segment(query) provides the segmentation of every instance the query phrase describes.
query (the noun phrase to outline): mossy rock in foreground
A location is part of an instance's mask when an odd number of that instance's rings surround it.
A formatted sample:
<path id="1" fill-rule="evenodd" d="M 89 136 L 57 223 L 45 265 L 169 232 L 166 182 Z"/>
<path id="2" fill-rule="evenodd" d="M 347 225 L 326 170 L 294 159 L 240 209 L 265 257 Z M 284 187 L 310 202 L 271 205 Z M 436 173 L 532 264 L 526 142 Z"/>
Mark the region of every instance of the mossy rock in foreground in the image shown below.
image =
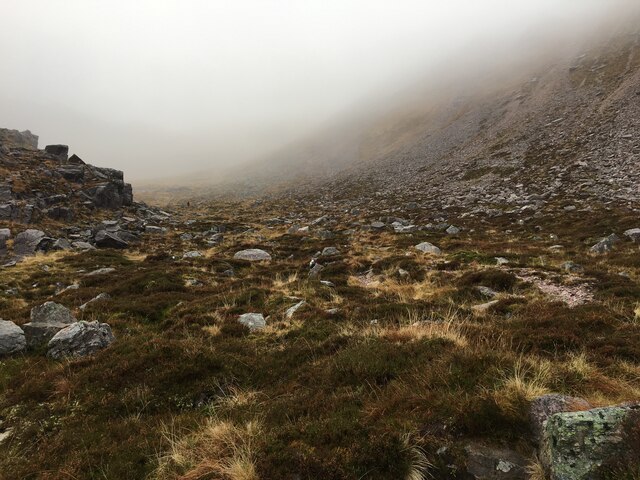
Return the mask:
<path id="1" fill-rule="evenodd" d="M 551 480 L 603 480 L 611 478 L 626 478 L 623 472 L 631 472 L 640 465 L 640 403 L 633 405 L 626 405 L 592 409 L 586 411 L 559 413 L 549 417 L 543 436 L 541 447 L 541 458 L 549 472 Z"/>

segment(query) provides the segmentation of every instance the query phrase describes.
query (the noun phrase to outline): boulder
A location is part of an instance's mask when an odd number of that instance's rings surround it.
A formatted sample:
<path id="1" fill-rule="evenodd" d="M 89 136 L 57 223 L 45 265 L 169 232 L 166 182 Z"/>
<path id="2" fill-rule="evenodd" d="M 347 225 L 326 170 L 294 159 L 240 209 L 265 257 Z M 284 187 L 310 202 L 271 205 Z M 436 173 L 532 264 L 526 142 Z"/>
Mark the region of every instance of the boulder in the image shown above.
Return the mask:
<path id="1" fill-rule="evenodd" d="M 633 404 L 600 408 L 584 411 L 557 413 L 549 417 L 543 431 L 540 449 L 540 458 L 551 480 L 601 480 L 618 477 L 611 476 L 611 471 L 620 468 L 638 468 L 638 447 L 640 443 L 640 404 Z"/>
<path id="2" fill-rule="evenodd" d="M 0 319 L 0 356 L 18 353 L 26 349 L 26 339 L 23 330 L 13 322 Z"/>
<path id="3" fill-rule="evenodd" d="M 239 260 L 244 260 L 252 262 L 259 261 L 270 261 L 272 258 L 270 254 L 263 250 L 259 249 L 248 249 L 237 252 L 234 256 L 234 259 Z"/>
<path id="4" fill-rule="evenodd" d="M 72 182 L 77 183 L 82 183 L 84 180 L 85 169 L 80 165 L 62 165 L 55 170 L 65 179 Z"/>
<path id="5" fill-rule="evenodd" d="M 508 449 L 491 447 L 478 444 L 470 444 L 465 449 L 467 459 L 466 464 L 466 469 L 471 478 L 475 480 L 523 480 L 527 479 L 526 472 L 527 461 L 523 456 L 514 451 Z"/>
<path id="6" fill-rule="evenodd" d="M 124 202 L 122 189 L 123 188 L 114 183 L 107 183 L 96 186 L 90 189 L 87 193 L 91 198 L 95 206 L 99 208 L 112 209 L 117 209 L 123 206 Z"/>
<path id="7" fill-rule="evenodd" d="M 451 225 L 444 231 L 448 234 L 451 235 L 455 235 L 459 233 L 460 233 L 460 229 L 457 227 L 453 225 Z"/>
<path id="8" fill-rule="evenodd" d="M 45 238 L 45 234 L 43 231 L 34 229 L 29 229 L 16 235 L 13 247 L 14 253 L 19 256 L 32 255 L 35 253 L 38 248 L 41 241 Z"/>
<path id="9" fill-rule="evenodd" d="M 68 162 L 70 164 L 81 165 L 85 165 L 85 163 L 80 157 L 75 154 L 74 154 L 69 157 Z"/>
<path id="10" fill-rule="evenodd" d="M 32 308 L 30 317 L 31 321 L 23 326 L 28 348 L 37 348 L 50 340 L 58 332 L 76 321 L 70 310 L 62 305 L 49 301 L 37 307 Z"/>
<path id="11" fill-rule="evenodd" d="M 428 242 L 423 242 L 415 246 L 416 249 L 424 253 L 432 254 L 435 255 L 439 255 L 441 254 L 441 250 L 439 248 Z"/>
<path id="12" fill-rule="evenodd" d="M 10 229 L 6 228 L 0 228 L 0 256 L 5 255 L 7 252 L 7 242 L 11 237 L 11 233 Z"/>
<path id="13" fill-rule="evenodd" d="M 66 145 L 57 144 L 59 145 L 48 145 L 45 147 L 45 151 L 50 154 L 56 157 L 60 160 L 66 162 L 68 158 L 69 147 Z"/>
<path id="14" fill-rule="evenodd" d="M 547 394 L 536 398 L 531 402 L 529 414 L 531 429 L 536 440 L 539 441 L 541 435 L 546 425 L 548 418 L 556 413 L 578 411 L 591 409 L 592 407 L 587 401 L 581 398 L 557 394 Z"/>
<path id="15" fill-rule="evenodd" d="M 246 326 L 251 330 L 257 330 L 265 328 L 266 324 L 265 318 L 262 314 L 256 313 L 247 313 L 239 316 L 238 321 L 242 324 Z"/>
<path id="16" fill-rule="evenodd" d="M 123 249 L 129 246 L 128 242 L 119 237 L 116 233 L 105 231 L 107 230 L 102 230 L 95 234 L 94 240 L 97 247 L 102 248 L 108 248 Z"/>
<path id="17" fill-rule="evenodd" d="M 60 323 L 69 324 L 75 322 L 75 318 L 69 309 L 62 305 L 51 301 L 48 301 L 41 305 L 31 309 L 30 316 L 31 322 L 40 323 Z"/>
<path id="18" fill-rule="evenodd" d="M 95 321 L 91 322 L 79 321 L 59 331 L 49 342 L 47 356 L 51 358 L 58 359 L 66 357 L 76 357 L 90 355 L 106 347 L 114 341 L 114 337 L 111 328 L 108 324 Z"/>

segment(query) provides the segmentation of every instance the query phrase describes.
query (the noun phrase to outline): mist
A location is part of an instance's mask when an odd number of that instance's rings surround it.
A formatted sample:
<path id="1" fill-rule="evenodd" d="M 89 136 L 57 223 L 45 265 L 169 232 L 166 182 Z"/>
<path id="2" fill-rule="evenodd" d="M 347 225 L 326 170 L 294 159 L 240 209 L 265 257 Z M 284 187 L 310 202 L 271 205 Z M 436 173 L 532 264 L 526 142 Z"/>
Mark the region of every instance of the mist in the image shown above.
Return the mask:
<path id="1" fill-rule="evenodd" d="M 471 82 L 479 65 L 538 58 L 542 54 L 572 49 L 593 37 L 607 22 L 616 21 L 639 8 L 631 0 L 543 0 L 531 1 L 497 0 L 401 0 L 393 2 L 378 0 L 237 0 L 232 2 L 197 0 L 113 0 L 108 2 L 87 0 L 2 0 L 3 27 L 0 31 L 0 127 L 28 129 L 40 136 L 40 144 L 66 143 L 87 162 L 125 170 L 128 179 L 140 183 L 205 171 L 212 181 L 228 169 L 271 156 L 280 149 L 370 105 L 375 105 L 417 84 L 435 82 L 455 72 Z"/>

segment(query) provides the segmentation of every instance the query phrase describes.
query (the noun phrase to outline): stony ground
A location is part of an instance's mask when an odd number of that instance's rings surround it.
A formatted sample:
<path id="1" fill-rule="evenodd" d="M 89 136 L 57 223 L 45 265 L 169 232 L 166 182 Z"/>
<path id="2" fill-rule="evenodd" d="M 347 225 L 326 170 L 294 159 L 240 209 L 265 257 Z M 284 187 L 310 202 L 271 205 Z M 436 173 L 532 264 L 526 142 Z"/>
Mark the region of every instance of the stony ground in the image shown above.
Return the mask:
<path id="1" fill-rule="evenodd" d="M 591 202 L 588 209 L 565 210 L 563 202 L 548 202 L 536 218 L 526 208 L 484 216 L 453 209 L 433 213 L 405 198 L 375 197 L 357 202 L 309 196 L 238 202 L 221 202 L 175 207 L 165 234 L 149 234 L 129 249 L 39 254 L 0 272 L 0 309 L 3 319 L 25 324 L 31 308 L 51 299 L 72 309 L 78 318 L 110 323 L 116 342 L 93 356 L 58 361 L 47 358 L 39 351 L 0 359 L 0 478 L 183 479 L 380 479 L 463 478 L 472 448 L 504 449 L 528 466 L 533 479 L 539 470 L 528 413 L 531 400 L 545 393 L 557 392 L 584 398 L 596 407 L 640 399 L 640 250 L 623 232 L 640 226 L 636 211 Z M 270 253 L 271 261 L 251 262 L 233 258 L 238 251 L 255 247 Z M 266 326 L 252 331 L 237 320 L 243 313 L 262 313 Z M 590 247 L 613 232 L 620 237 L 608 254 L 591 253 Z M 611 468 L 611 478 L 638 479 L 638 471 Z M 424 253 L 414 247 L 426 241 L 440 248 L 440 255 Z M 78 311 L 78 307 L 103 292 L 112 298 Z M 115 269 L 99 275 L 86 275 L 104 266 Z"/>

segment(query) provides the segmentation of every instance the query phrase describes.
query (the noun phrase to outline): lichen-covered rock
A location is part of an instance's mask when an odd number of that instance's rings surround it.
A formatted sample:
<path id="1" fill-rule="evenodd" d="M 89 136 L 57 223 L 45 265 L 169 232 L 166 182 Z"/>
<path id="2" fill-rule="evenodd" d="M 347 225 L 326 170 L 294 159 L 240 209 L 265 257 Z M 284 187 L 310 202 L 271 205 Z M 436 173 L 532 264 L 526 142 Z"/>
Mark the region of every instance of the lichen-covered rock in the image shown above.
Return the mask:
<path id="1" fill-rule="evenodd" d="M 260 249 L 247 249 L 238 252 L 234 255 L 234 259 L 241 260 L 252 261 L 250 262 L 257 261 L 271 261 L 271 255 L 265 251 Z"/>
<path id="2" fill-rule="evenodd" d="M 18 353 L 22 351 L 26 348 L 26 342 L 25 335 L 22 329 L 13 322 L 0 319 L 0 356 Z"/>
<path id="3" fill-rule="evenodd" d="M 547 470 L 551 480 L 598 480 L 606 478 L 613 468 L 637 467 L 640 459 L 638 451 L 640 444 L 640 404 L 634 404 L 592 409 L 585 411 L 558 413 L 553 415 L 548 419 L 542 435 L 540 455 L 543 464 Z"/>
<path id="4" fill-rule="evenodd" d="M 105 323 L 79 321 L 59 331 L 49 342 L 47 356 L 56 359 L 67 357 L 76 357 L 90 355 L 106 347 L 114 341 L 114 336 L 109 325 Z"/>
<path id="5" fill-rule="evenodd" d="M 537 441 L 539 440 L 549 417 L 557 413 L 588 410 L 593 407 L 585 400 L 581 398 L 558 394 L 547 394 L 536 398 L 531 403 L 529 413 L 531 428 Z"/>

